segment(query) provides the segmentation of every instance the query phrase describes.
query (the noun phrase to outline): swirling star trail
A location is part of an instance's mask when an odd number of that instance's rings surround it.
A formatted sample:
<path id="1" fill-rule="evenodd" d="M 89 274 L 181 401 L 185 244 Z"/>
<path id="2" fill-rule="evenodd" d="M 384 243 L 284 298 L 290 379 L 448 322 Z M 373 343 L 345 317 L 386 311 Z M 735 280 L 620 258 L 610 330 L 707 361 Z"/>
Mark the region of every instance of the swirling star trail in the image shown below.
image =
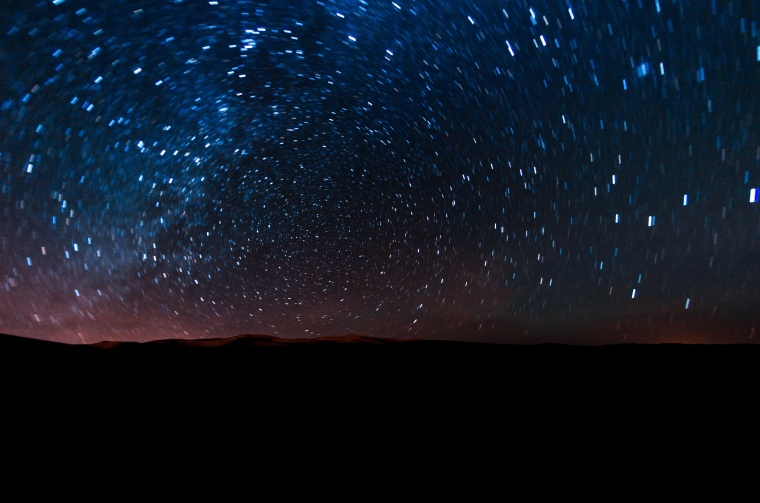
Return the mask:
<path id="1" fill-rule="evenodd" d="M 220 337 L 248 333 L 305 337 L 358 333 L 382 337 L 457 339 L 493 342 L 753 341 L 758 320 L 760 269 L 760 137 L 757 124 L 760 75 L 760 3 L 753 1 L 650 0 L 586 1 L 459 0 L 209 1 L 43 0 L 15 2 L 0 15 L 0 332 L 66 342 Z"/>

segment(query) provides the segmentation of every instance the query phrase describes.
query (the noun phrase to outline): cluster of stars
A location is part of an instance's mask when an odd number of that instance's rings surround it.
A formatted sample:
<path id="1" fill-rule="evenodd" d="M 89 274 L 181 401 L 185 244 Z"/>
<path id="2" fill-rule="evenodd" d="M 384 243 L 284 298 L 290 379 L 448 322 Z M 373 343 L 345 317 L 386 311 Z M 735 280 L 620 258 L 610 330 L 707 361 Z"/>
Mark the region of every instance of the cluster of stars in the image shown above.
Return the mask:
<path id="1" fill-rule="evenodd" d="M 0 332 L 75 342 L 211 337 L 256 333 L 293 337 L 356 333 L 392 337 L 456 338 L 492 342 L 560 340 L 564 342 L 619 341 L 645 326 L 656 334 L 651 340 L 689 340 L 690 327 L 737 321 L 729 335 L 742 341 L 754 337 L 760 270 L 753 265 L 760 248 L 760 137 L 757 126 L 757 88 L 760 69 L 760 8 L 752 1 L 660 0 L 522 2 L 339 0 L 288 2 L 163 0 L 156 2 L 45 0 L 18 3 L 0 26 L 0 208 Z M 584 333 L 605 329 L 610 335 L 595 339 Z"/>

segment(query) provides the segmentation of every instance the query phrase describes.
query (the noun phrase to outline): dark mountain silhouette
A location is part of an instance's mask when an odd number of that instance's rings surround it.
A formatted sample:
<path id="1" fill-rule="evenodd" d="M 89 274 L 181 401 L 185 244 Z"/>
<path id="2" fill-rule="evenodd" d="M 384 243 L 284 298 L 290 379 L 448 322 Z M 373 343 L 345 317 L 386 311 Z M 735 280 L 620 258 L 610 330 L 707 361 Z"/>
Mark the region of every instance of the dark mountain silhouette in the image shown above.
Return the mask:
<path id="1" fill-rule="evenodd" d="M 232 346 L 239 347 L 243 346 L 252 347 L 292 346 L 305 345 L 310 346 L 320 344 L 338 343 L 349 344 L 363 344 L 386 345 L 410 341 L 401 339 L 373 337 L 356 334 L 348 334 L 344 336 L 334 337 L 329 336 L 312 338 L 284 338 L 258 334 L 243 334 L 237 336 L 222 338 L 196 339 L 192 340 L 184 339 L 164 339 L 154 340 L 149 344 L 158 345 L 175 345 L 181 347 L 215 347 Z M 91 345 L 95 348 L 111 349 L 133 343 L 125 342 L 102 342 Z"/>
<path id="2" fill-rule="evenodd" d="M 423 450 L 449 459 L 453 441 L 468 449 L 489 448 L 499 438 L 506 453 L 518 441 L 560 450 L 576 453 L 599 428 L 611 428 L 627 438 L 643 425 L 676 432 L 709 412 L 728 418 L 757 416 L 750 411 L 760 345 L 623 344 L 602 346 L 576 346 L 556 344 L 508 345 L 422 340 L 390 340 L 351 334 L 341 337 L 291 340 L 262 335 L 200 340 L 170 340 L 72 345 L 0 334 L 0 404 L 6 426 L 5 451 L 34 460 L 47 459 L 56 467 L 71 465 L 71 458 L 86 445 L 94 468 L 109 472 L 112 465 L 101 461 L 119 459 L 128 454 L 140 462 L 164 463 L 168 456 L 197 460 L 199 447 L 216 449 L 226 447 L 267 462 L 279 455 L 278 467 L 299 461 L 304 452 L 320 458 L 334 451 L 336 438 L 351 445 L 351 460 L 393 450 L 388 455 Z M 640 437 L 634 436 L 623 446 L 615 435 L 610 450 L 639 448 Z"/>
<path id="3" fill-rule="evenodd" d="M 618 377 L 631 383 L 638 376 L 669 372 L 675 368 L 687 380 L 692 373 L 700 374 L 720 363 L 734 362 L 733 371 L 741 371 L 743 361 L 755 362 L 760 354 L 760 344 L 617 344 L 590 346 L 555 344 L 492 344 L 471 342 L 415 339 L 387 339 L 351 333 L 344 336 L 291 339 L 258 334 L 245 334 L 234 337 L 193 340 L 170 339 L 147 342 L 104 342 L 88 345 L 73 345 L 0 334 L 0 371 L 12 382 L 52 388 L 59 386 L 119 387 L 145 386 L 159 388 L 168 382 L 182 384 L 183 389 L 196 385 L 206 389 L 220 382 L 239 384 L 257 378 L 273 387 L 291 379 L 297 386 L 309 387 L 327 383 L 343 385 L 360 380 L 365 384 L 391 385 L 395 382 L 414 383 L 417 376 L 424 376 L 425 382 L 503 382 L 506 387 L 528 382 L 537 374 L 549 378 L 564 376 L 556 383 Z"/>

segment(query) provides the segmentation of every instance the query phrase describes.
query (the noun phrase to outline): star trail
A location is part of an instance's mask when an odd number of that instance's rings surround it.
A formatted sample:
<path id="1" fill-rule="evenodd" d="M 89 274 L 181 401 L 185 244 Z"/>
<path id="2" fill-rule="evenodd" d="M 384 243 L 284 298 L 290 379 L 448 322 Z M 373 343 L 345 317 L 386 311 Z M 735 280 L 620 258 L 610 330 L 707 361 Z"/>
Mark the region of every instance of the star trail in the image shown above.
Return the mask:
<path id="1" fill-rule="evenodd" d="M 377 337 L 469 340 L 487 342 L 753 342 L 760 319 L 760 136 L 757 124 L 760 75 L 760 2 L 703 0 L 527 1 L 520 0 L 128 1 L 44 0 L 3 5 L 0 37 L 0 332 L 71 343 L 235 336 L 244 332 L 298 338 L 358 333 Z"/>

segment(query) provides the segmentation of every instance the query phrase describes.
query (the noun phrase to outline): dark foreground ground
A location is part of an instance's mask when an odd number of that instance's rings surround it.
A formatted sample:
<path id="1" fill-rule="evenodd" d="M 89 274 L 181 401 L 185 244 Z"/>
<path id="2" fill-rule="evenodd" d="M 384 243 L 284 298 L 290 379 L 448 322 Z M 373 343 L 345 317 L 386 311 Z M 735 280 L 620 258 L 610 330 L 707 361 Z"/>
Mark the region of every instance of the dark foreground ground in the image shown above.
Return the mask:
<path id="1" fill-rule="evenodd" d="M 458 400 L 487 394 L 495 402 L 521 396 L 576 397 L 619 396 L 639 391 L 672 397 L 695 391 L 709 395 L 712 389 L 727 385 L 734 389 L 760 378 L 760 345 L 719 344 L 626 344 L 583 346 L 550 344 L 510 345 L 418 340 L 404 341 L 370 338 L 357 335 L 311 340 L 289 340 L 257 335 L 197 341 L 166 340 L 143 343 L 103 343 L 92 345 L 68 345 L 0 334 L 0 370 L 6 398 L 38 396 L 56 400 L 86 396 L 100 402 L 136 400 L 143 404 L 155 399 L 160 406 L 173 401 L 213 401 L 229 397 L 241 403 L 280 398 L 307 400 L 339 398 L 357 402 L 395 398 L 415 401 L 437 396 Z"/>
<path id="2" fill-rule="evenodd" d="M 71 345 L 0 335 L 0 407 L 6 421 L 28 424 L 43 424 L 50 432 L 63 428 L 107 431 L 111 428 L 174 428 L 181 425 L 215 432 L 269 429 L 291 431 L 321 427 L 419 428 L 461 420 L 511 429 L 515 421 L 527 425 L 544 424 L 551 430 L 567 427 L 578 418 L 587 417 L 583 427 L 613 427 L 633 421 L 638 427 L 689 428 L 708 417 L 731 418 L 734 410 L 747 408 L 737 419 L 760 420 L 755 404 L 760 381 L 760 345 L 733 345 L 623 344 L 603 346 L 535 345 L 499 345 L 459 342 L 382 340 L 353 335 L 341 338 L 295 341 L 248 335 L 229 339 Z M 679 422 L 668 418 L 671 413 L 683 418 Z"/>
<path id="3" fill-rule="evenodd" d="M 669 471 L 686 457 L 708 467 L 743 453 L 755 455 L 758 435 L 757 390 L 760 379 L 760 345 L 615 345 L 609 346 L 507 345 L 422 341 L 386 341 L 355 336 L 313 341 L 285 341 L 262 336 L 196 342 L 168 341 L 73 346 L 0 335 L 0 411 L 3 423 L 0 455 L 6 464 L 5 481 L 19 486 L 25 500 L 87 494 L 177 497 L 177 491 L 193 496 L 201 486 L 214 499 L 224 487 L 242 487 L 248 492 L 276 476 L 292 482 L 277 486 L 283 491 L 317 471 L 333 492 L 345 487 L 345 479 L 364 480 L 367 490 L 381 481 L 419 479 L 422 469 L 435 476 L 428 482 L 441 490 L 466 470 L 474 470 L 484 480 L 495 484 L 514 472 L 511 465 L 532 473 L 561 473 L 578 468 L 586 477 L 597 478 L 600 468 L 622 473 L 621 462 L 634 464 L 651 476 L 657 472 L 650 463 L 659 462 Z M 707 447 L 718 450 L 720 462 L 704 453 Z M 18 483 L 31 473 L 37 483 Z M 49 477 L 63 474 L 64 484 Z"/>

